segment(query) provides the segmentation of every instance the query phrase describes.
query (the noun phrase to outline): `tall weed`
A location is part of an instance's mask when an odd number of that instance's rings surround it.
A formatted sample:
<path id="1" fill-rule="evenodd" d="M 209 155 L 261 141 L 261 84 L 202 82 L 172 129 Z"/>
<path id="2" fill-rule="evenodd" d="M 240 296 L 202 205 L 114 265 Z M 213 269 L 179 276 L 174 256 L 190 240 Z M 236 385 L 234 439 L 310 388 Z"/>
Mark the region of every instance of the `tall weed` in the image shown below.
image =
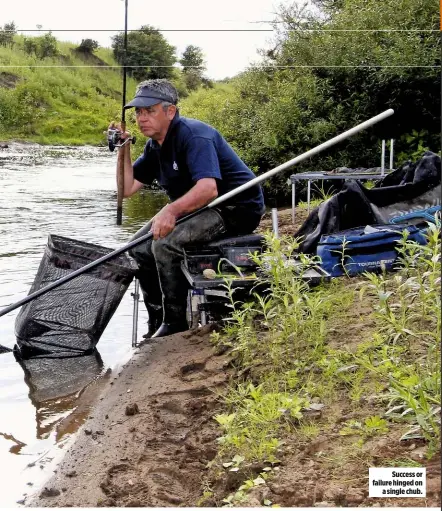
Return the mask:
<path id="1" fill-rule="evenodd" d="M 378 323 L 378 339 L 383 341 L 374 348 L 358 355 L 358 362 L 370 372 L 388 381 L 388 392 L 383 397 L 387 404 L 386 416 L 393 420 L 404 422 L 409 426 L 402 439 L 423 438 L 429 442 L 429 454 L 433 454 L 440 444 L 441 378 L 440 348 L 441 330 L 441 300 L 440 295 L 441 263 L 440 220 L 437 216 L 434 223 L 428 224 L 427 235 L 428 244 L 423 246 L 407 239 L 405 235 L 399 246 L 400 254 L 398 272 L 390 275 L 384 274 L 380 275 L 366 274 L 369 281 L 368 287 L 380 298 L 375 312 Z"/>

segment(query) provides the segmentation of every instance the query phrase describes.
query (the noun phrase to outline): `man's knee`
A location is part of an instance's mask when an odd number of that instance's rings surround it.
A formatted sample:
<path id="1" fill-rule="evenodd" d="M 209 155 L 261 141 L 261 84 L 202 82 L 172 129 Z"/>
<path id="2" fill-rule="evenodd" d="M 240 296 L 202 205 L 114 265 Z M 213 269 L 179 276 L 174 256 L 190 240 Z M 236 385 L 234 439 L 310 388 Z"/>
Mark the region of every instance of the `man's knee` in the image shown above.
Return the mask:
<path id="1" fill-rule="evenodd" d="M 149 239 L 132 248 L 128 251 L 129 255 L 135 259 L 138 262 L 151 258 L 152 258 L 150 247 L 151 241 Z M 151 227 L 152 221 L 149 221 L 146 225 L 141 228 L 128 242 L 132 242 L 149 233 Z"/>
<path id="2" fill-rule="evenodd" d="M 136 247 L 131 249 L 128 252 L 129 255 L 136 260 L 138 259 L 137 254 Z"/>
<path id="3" fill-rule="evenodd" d="M 148 240 L 148 241 L 140 244 L 132 248 L 128 251 L 131 257 L 135 259 L 138 264 L 149 264 L 153 261 L 152 246 L 152 241 Z"/>

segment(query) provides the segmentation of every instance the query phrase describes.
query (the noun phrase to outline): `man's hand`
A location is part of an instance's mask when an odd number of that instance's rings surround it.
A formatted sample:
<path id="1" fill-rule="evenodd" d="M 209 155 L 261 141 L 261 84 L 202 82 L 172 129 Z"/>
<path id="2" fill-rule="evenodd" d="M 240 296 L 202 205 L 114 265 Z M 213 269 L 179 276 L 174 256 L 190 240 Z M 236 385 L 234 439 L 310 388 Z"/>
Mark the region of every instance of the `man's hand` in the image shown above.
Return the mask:
<path id="1" fill-rule="evenodd" d="M 171 210 L 170 205 L 167 205 L 160 210 L 160 212 L 153 218 L 151 230 L 152 231 L 154 240 L 162 238 L 168 235 L 174 229 L 176 222 L 177 218 Z"/>
<path id="2" fill-rule="evenodd" d="M 121 124 L 114 121 L 112 121 L 108 127 L 108 130 L 113 129 L 115 129 L 121 132 L 120 138 L 122 139 L 120 140 L 124 140 L 131 137 L 131 133 L 127 131 L 122 131 L 121 126 Z"/>
<path id="3" fill-rule="evenodd" d="M 130 145 L 126 145 L 128 146 L 124 146 L 125 150 L 118 154 L 124 157 L 124 188 L 123 186 L 124 194 L 124 198 L 128 198 L 134 194 L 143 187 L 143 183 L 136 180 L 133 175 L 133 168 L 132 164 L 131 155 Z M 121 132 L 121 124 L 114 121 L 112 121 L 108 127 L 108 129 L 116 129 Z M 124 131 L 120 136 L 122 140 L 125 140 L 131 136 L 129 131 Z M 117 189 L 119 185 L 119 177 L 118 172 L 119 166 L 117 163 Z M 120 146 L 118 149 L 122 148 Z"/>

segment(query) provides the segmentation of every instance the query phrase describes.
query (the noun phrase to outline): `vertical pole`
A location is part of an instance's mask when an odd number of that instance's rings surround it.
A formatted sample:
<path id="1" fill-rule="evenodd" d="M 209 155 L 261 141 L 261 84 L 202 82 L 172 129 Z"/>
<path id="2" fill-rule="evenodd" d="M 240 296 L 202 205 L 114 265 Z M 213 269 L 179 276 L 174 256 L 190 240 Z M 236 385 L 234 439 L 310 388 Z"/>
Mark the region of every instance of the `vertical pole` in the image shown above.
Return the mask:
<path id="1" fill-rule="evenodd" d="M 309 179 L 307 182 L 307 193 L 308 211 L 308 215 L 310 212 L 310 205 L 311 187 L 311 182 Z"/>
<path id="2" fill-rule="evenodd" d="M 384 176 L 385 166 L 385 139 L 382 140 L 381 160 L 381 175 Z"/>
<path id="3" fill-rule="evenodd" d="M 189 324 L 191 328 L 197 328 L 200 321 L 200 311 L 198 307 L 200 302 L 199 293 L 198 289 L 191 288 L 189 291 L 189 309 L 190 313 Z"/>
<path id="4" fill-rule="evenodd" d="M 277 238 L 279 237 L 278 222 L 278 213 L 277 208 L 272 208 L 271 212 L 272 218 L 272 229 L 275 237 Z"/>
<path id="5" fill-rule="evenodd" d="M 122 222 L 123 201 L 124 193 L 124 159 L 126 150 L 129 150 L 126 143 L 123 147 L 119 148 L 117 160 L 117 217 L 116 224 L 121 226 Z M 123 83 L 122 106 L 121 128 L 122 132 L 126 130 L 125 113 L 124 105 L 126 104 L 126 81 L 127 77 L 126 68 L 127 46 L 127 36 L 128 0 L 125 0 L 125 17 L 124 40 L 123 65 Z"/>
<path id="6" fill-rule="evenodd" d="M 391 171 L 393 169 L 393 165 L 394 143 L 394 139 L 391 139 L 390 142 L 390 163 L 389 167 Z"/>
<path id="7" fill-rule="evenodd" d="M 139 282 L 136 277 L 134 280 L 134 292 L 132 295 L 134 300 L 133 309 L 133 319 L 132 342 L 132 346 L 133 348 L 137 347 L 137 336 L 138 322 L 139 300 Z"/>
<path id="8" fill-rule="evenodd" d="M 123 200 L 124 194 L 124 166 L 125 152 L 127 149 L 126 143 L 124 146 L 119 148 L 117 158 L 117 214 L 116 225 L 121 225 L 122 223 Z M 125 131 L 125 126 L 122 126 L 126 123 L 121 123 L 121 129 Z"/>
<path id="9" fill-rule="evenodd" d="M 296 194 L 295 189 L 295 180 L 293 180 L 292 185 L 292 223 L 294 226 L 295 222 L 295 206 L 296 208 L 295 200 L 296 196 L 294 195 Z"/>
<path id="10" fill-rule="evenodd" d="M 207 302 L 207 300 L 205 294 L 204 289 L 200 289 L 199 292 L 199 302 L 203 307 Z M 207 324 L 207 314 L 204 308 L 200 311 L 201 325 L 203 326 Z"/>

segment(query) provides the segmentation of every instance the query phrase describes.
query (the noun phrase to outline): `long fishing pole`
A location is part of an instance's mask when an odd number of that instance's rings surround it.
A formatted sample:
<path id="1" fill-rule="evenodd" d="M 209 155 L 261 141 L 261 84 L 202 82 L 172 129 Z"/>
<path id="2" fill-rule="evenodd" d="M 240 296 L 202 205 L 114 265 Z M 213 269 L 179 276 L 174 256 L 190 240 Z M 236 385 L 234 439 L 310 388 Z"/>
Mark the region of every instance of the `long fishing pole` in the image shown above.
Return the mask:
<path id="1" fill-rule="evenodd" d="M 177 220 L 177 224 L 185 221 L 197 215 L 206 210 L 214 207 L 236 195 L 282 171 L 287 169 L 313 156 L 326 149 L 390 116 L 394 113 L 393 109 L 389 109 L 346 131 L 302 154 L 286 162 L 227 193 L 217 198 L 206 206 L 188 215 Z M 95 267 L 131 249 L 152 238 L 152 233 L 150 232 L 145 235 L 102 257 L 92 262 L 64 277 L 36 291 L 24 298 L 0 311 L 0 317 L 29 302 L 53 289 L 54 289 Z"/>
<path id="2" fill-rule="evenodd" d="M 116 224 L 121 226 L 122 222 L 123 203 L 124 191 L 124 167 L 125 153 L 128 149 L 125 144 L 119 148 L 117 159 L 117 215 Z M 126 94 L 126 90 L 127 72 L 126 68 L 127 58 L 127 36 L 128 14 L 128 0 L 125 0 L 125 18 L 124 39 L 123 62 L 123 80 L 122 103 L 121 128 L 123 132 L 126 130 L 125 114 Z"/>

